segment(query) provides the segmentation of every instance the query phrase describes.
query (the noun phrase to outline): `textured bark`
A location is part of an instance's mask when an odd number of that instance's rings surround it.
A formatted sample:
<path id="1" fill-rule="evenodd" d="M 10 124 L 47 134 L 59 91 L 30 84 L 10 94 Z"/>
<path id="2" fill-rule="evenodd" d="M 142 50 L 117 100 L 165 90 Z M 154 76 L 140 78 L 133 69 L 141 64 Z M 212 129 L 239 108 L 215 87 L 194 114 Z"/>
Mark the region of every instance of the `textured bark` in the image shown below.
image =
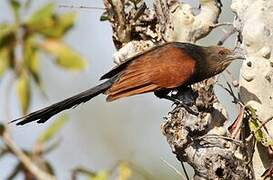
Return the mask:
<path id="1" fill-rule="evenodd" d="M 226 111 L 219 102 L 213 91 L 213 85 L 216 79 L 210 79 L 200 83 L 196 84 L 191 87 L 174 92 L 174 96 L 180 99 L 191 108 L 199 112 L 198 116 L 190 114 L 181 106 L 177 105 L 169 114 L 165 121 L 161 126 L 162 131 L 175 155 L 180 162 L 188 162 L 194 169 L 195 172 L 194 179 L 254 179 L 252 165 L 252 161 L 253 148 L 249 148 L 254 141 L 238 141 L 232 138 L 225 126 L 227 118 Z M 136 4 L 132 4 L 132 1 L 125 1 L 130 5 L 114 7 L 116 5 L 110 0 L 105 0 L 106 15 L 111 23 L 113 30 L 113 41 L 118 51 L 114 55 L 114 62 L 118 64 L 124 61 L 128 58 L 153 46 L 167 41 L 172 41 L 189 42 L 193 43 L 209 34 L 213 28 L 217 27 L 218 23 L 218 18 L 221 12 L 221 4 L 219 0 L 200 0 L 200 6 L 198 15 L 193 13 L 193 8 L 188 4 L 173 0 L 154 0 L 154 9 L 150 9 L 141 1 Z M 239 30 L 242 24 L 236 20 Z M 126 21 L 126 26 L 119 21 Z"/>
<path id="2" fill-rule="evenodd" d="M 242 46 L 247 54 L 247 59 L 243 64 L 240 73 L 240 93 L 242 100 L 245 104 L 250 105 L 255 109 L 260 121 L 265 121 L 268 119 L 272 118 L 273 112 L 273 86 L 272 82 L 273 74 L 273 60 L 272 55 L 273 35 L 272 37 L 273 29 L 273 1 L 263 0 L 233 0 L 231 8 L 237 15 L 235 22 L 236 28 L 241 32 L 242 42 Z M 272 147 L 266 147 L 257 142 L 257 144 L 253 159 L 253 166 L 256 178 L 259 179 L 266 169 L 272 166 Z M 273 121 L 270 121 L 265 124 L 267 130 L 266 134 L 268 139 L 272 140 L 273 134 Z M 265 128 L 261 129 L 265 131 Z"/>
<path id="3" fill-rule="evenodd" d="M 213 93 L 212 85 L 215 81 L 211 79 L 203 83 L 195 85 L 192 89 L 196 92 L 198 92 L 197 96 L 190 98 L 193 93 L 189 93 L 183 92 L 183 99 L 192 99 L 192 103 L 196 105 L 199 110 L 200 114 L 198 117 L 189 114 L 181 107 L 174 108 L 167 119 L 162 125 L 162 130 L 168 141 L 174 154 L 176 154 L 178 160 L 182 162 L 187 162 L 193 167 L 195 174 L 193 179 L 253 179 L 251 160 L 252 149 L 249 149 L 245 143 L 232 139 L 226 128 L 223 126 L 226 120 L 225 111 Z"/>

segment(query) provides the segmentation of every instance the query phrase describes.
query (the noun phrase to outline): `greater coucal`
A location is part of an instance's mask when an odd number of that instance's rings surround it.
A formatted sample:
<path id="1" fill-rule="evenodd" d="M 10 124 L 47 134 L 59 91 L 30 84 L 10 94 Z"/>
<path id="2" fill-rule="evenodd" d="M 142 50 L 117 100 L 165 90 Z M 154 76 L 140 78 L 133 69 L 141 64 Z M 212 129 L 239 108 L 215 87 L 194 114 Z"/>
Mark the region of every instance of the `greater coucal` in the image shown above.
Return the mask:
<path id="1" fill-rule="evenodd" d="M 35 121 L 39 123 L 43 123 L 53 116 L 65 110 L 76 106 L 89 100 L 102 93 L 107 95 L 107 101 L 112 101 L 120 98 L 144 93 L 153 92 L 161 98 L 168 94 L 170 91 L 180 87 L 184 87 L 214 76 L 222 71 L 230 64 L 232 60 L 239 58 L 234 52 L 229 49 L 217 46 L 203 47 L 188 43 L 174 42 L 171 42 L 156 46 L 145 52 L 137 55 L 129 59 L 125 62 L 114 68 L 100 78 L 100 80 L 108 79 L 106 81 L 92 88 L 66 99 L 14 120 L 11 122 L 19 121 L 16 125 L 23 125 L 30 122 Z"/>

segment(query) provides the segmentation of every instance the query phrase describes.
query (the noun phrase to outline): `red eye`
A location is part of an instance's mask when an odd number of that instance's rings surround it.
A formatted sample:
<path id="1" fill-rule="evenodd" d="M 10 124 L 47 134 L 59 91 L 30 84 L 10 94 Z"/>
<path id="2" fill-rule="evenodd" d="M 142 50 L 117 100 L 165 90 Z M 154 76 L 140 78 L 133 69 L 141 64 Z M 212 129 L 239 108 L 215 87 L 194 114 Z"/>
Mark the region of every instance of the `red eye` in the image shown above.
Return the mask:
<path id="1" fill-rule="evenodd" d="M 225 50 L 221 50 L 217 53 L 222 56 L 226 55 L 226 54 Z"/>

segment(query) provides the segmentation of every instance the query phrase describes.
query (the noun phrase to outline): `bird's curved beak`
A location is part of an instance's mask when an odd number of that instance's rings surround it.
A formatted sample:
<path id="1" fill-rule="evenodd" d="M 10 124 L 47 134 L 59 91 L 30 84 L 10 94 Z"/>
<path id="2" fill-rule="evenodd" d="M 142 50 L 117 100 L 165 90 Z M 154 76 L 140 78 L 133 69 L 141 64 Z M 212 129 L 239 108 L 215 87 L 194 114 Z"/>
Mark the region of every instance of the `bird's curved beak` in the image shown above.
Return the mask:
<path id="1" fill-rule="evenodd" d="M 238 59 L 245 60 L 246 59 L 245 56 L 246 55 L 245 50 L 239 47 L 236 47 L 233 51 L 233 53 L 232 54 L 227 56 L 229 59 L 234 60 Z"/>
<path id="2" fill-rule="evenodd" d="M 237 60 L 238 59 L 245 60 L 245 56 L 241 54 L 231 54 L 233 55 L 229 55 L 228 54 L 227 59 L 232 60 Z"/>

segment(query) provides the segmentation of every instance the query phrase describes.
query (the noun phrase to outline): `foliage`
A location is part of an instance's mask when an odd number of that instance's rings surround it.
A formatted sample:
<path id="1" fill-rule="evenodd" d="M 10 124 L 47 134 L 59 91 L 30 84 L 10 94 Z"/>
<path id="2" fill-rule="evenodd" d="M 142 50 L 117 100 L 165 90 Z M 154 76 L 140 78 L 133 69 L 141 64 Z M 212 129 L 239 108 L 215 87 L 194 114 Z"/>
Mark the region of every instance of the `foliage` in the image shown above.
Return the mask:
<path id="1" fill-rule="evenodd" d="M 249 127 L 251 131 L 254 135 L 257 141 L 259 142 L 266 147 L 273 146 L 273 139 L 269 136 L 265 127 L 264 128 L 265 132 L 261 127 L 264 125 L 262 123 L 259 119 L 256 113 L 256 110 L 250 106 L 246 106 L 245 109 L 245 116 L 244 118 L 248 120 L 249 126 Z"/>
<path id="2" fill-rule="evenodd" d="M 28 16 L 29 17 L 23 20 L 22 21 L 20 13 L 30 5 L 30 1 L 26 1 L 25 3 L 15 0 L 8 0 L 10 6 L 13 14 L 14 22 L 9 24 L 7 23 L 0 23 L 0 79 L 8 70 L 14 72 L 16 79 L 16 88 L 18 100 L 23 114 L 27 113 L 31 96 L 31 92 L 30 85 L 32 80 L 40 89 L 41 87 L 39 68 L 39 56 L 41 52 L 51 55 L 55 60 L 55 64 L 60 67 L 69 70 L 82 70 L 86 65 L 86 61 L 75 51 L 64 42 L 63 38 L 68 31 L 72 28 L 75 22 L 75 14 L 71 12 L 67 12 L 62 14 L 55 13 L 55 7 L 53 3 L 49 3 L 41 7 Z"/>
<path id="3" fill-rule="evenodd" d="M 36 166 L 45 172 L 51 175 L 55 174 L 54 170 L 50 162 L 45 159 L 44 156 L 45 155 L 53 150 L 57 147 L 58 147 L 59 143 L 54 143 L 50 145 L 49 144 L 48 142 L 54 138 L 67 121 L 68 120 L 66 115 L 63 115 L 56 119 L 56 121 L 43 132 L 41 134 L 38 138 L 32 149 L 33 150 L 28 150 L 24 149 L 22 150 L 17 147 L 16 149 L 20 151 L 26 155 Z M 10 174 L 7 179 L 12 179 L 16 177 L 19 173 L 23 173 L 25 177 L 25 179 L 36 179 L 36 177 L 25 165 L 20 159 L 21 158 L 17 157 L 19 161 L 17 163 Z M 0 158 L 1 158 L 6 155 L 11 154 L 15 156 L 16 156 L 15 149 L 11 144 L 7 143 L 7 139 L 6 141 L 4 133 L 7 134 L 7 129 L 4 125 L 0 123 L 0 132 L 1 130 L 0 137 L 3 140 L 3 144 L 0 148 Z"/>
<path id="4" fill-rule="evenodd" d="M 132 170 L 128 163 L 122 161 L 118 163 L 117 167 L 113 168 L 115 169 L 107 170 L 103 170 L 95 171 L 87 170 L 86 168 L 80 167 L 74 169 L 72 175 L 72 179 L 76 179 L 78 176 L 79 175 L 83 175 L 87 177 L 88 179 L 89 180 L 107 180 L 114 176 L 116 180 L 128 180 L 132 175 Z"/>

